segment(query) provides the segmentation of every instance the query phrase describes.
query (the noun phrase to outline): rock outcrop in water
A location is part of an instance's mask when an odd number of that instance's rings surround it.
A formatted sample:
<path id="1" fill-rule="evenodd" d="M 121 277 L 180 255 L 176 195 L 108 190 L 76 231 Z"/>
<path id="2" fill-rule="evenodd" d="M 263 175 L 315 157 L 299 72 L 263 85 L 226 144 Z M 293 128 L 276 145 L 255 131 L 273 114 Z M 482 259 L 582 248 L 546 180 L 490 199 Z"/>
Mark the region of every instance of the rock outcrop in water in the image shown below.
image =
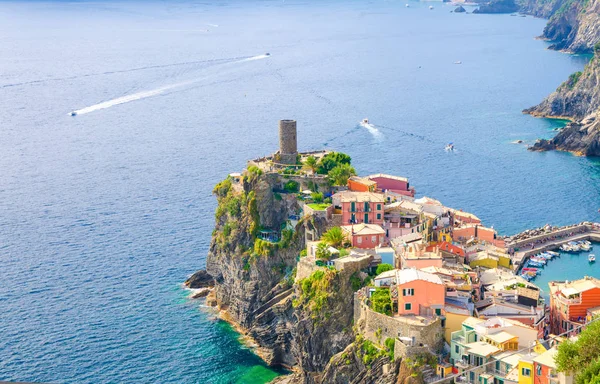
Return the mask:
<path id="1" fill-rule="evenodd" d="M 551 140 L 540 140 L 533 145 L 529 150 L 538 151 L 555 150 L 568 151 L 581 156 L 600 156 L 600 122 L 595 115 L 589 117 L 580 123 L 576 122 L 570 123 L 563 129 Z"/>
<path id="2" fill-rule="evenodd" d="M 292 368 L 294 374 L 275 380 L 281 383 L 421 383 L 425 366 L 414 367 L 379 348 L 376 354 L 370 343 L 363 340 L 358 327 L 354 325 L 354 291 L 363 279 L 357 277 L 358 269 L 318 269 L 311 273 L 299 267 L 298 256 L 305 247 L 306 236 L 317 240 L 326 229 L 329 221 L 316 215 L 298 216 L 300 207 L 295 193 L 286 193 L 285 185 L 290 182 L 290 176 L 273 173 L 264 174 L 252 165 L 237 182 L 229 178 L 216 186 L 214 192 L 219 202 L 215 215 L 216 222 L 207 259 L 207 271 L 215 280 L 215 301 L 223 316 L 257 344 L 256 352 L 268 365 Z M 301 190 L 311 183 L 322 192 L 330 188 L 326 178 L 295 177 Z M 270 236 L 270 229 L 282 233 L 279 239 L 262 240 L 261 236 Z M 296 279 L 296 270 L 303 270 L 303 275 Z"/>
<path id="3" fill-rule="evenodd" d="M 210 288 L 214 286 L 214 279 L 204 270 L 200 270 L 195 273 L 186 280 L 184 284 L 186 287 L 193 289 Z"/>
<path id="4" fill-rule="evenodd" d="M 466 12 L 465 8 L 461 6 L 459 6 L 452 12 L 457 13 L 462 13 Z"/>

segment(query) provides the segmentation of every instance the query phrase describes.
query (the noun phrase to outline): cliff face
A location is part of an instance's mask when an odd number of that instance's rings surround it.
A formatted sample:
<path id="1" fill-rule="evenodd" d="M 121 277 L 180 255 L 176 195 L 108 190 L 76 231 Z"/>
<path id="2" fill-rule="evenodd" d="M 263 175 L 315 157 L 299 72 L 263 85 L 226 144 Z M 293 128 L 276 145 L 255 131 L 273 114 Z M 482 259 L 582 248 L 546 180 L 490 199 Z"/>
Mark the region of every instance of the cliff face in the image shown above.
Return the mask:
<path id="1" fill-rule="evenodd" d="M 595 115 L 591 115 L 580 123 L 574 122 L 569 124 L 563 129 L 551 140 L 538 140 L 531 149 L 535 151 L 558 150 L 571 152 L 577 155 L 586 156 L 600 156 L 600 122 Z"/>
<path id="2" fill-rule="evenodd" d="M 563 0 L 561 6 L 553 13 L 549 21 L 543 32 L 542 37 L 552 42 L 551 49 L 561 50 L 578 53 L 592 52 L 596 43 L 600 41 L 600 0 Z M 558 5 L 557 1 L 554 5 Z"/>
<path id="3" fill-rule="evenodd" d="M 539 117 L 565 117 L 570 119 L 579 120 L 592 113 L 596 112 L 600 107 L 600 61 L 596 56 L 588 63 L 583 72 L 579 72 L 571 75 L 569 79 L 559 86 L 556 91 L 546 98 L 543 102 L 536 106 L 525 110 L 524 112 Z"/>
<path id="4" fill-rule="evenodd" d="M 519 10 L 519 6 L 515 2 L 514 0 L 493 0 L 488 3 L 483 4 L 478 8 L 473 11 L 473 13 L 479 13 L 483 14 L 488 13 L 488 14 L 501 13 L 511 13 L 515 12 Z"/>
<path id="5" fill-rule="evenodd" d="M 536 0 L 526 0 L 519 4 L 521 12 L 527 14 L 542 18 L 550 18 L 553 14 L 557 12 L 566 1 L 567 0 L 548 0 L 544 1 Z"/>

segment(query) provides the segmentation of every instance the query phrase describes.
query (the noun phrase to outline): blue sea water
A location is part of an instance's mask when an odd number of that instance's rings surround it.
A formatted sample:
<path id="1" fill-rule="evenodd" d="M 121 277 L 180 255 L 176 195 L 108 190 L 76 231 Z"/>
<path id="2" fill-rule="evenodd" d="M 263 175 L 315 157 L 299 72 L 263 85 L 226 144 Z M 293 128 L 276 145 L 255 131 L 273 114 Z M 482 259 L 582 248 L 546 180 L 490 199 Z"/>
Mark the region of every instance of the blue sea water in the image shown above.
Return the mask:
<path id="1" fill-rule="evenodd" d="M 278 118 L 297 119 L 301 150 L 326 147 L 350 153 L 359 173 L 385 172 L 409 177 L 418 192 L 440 199 L 447 205 L 471 211 L 505 235 L 548 223 L 558 225 L 584 220 L 599 220 L 600 162 L 556 152 L 531 153 L 511 141 L 549 137 L 561 123 L 522 115 L 521 110 L 542 100 L 572 72 L 582 69 L 587 59 L 546 50 L 546 43 L 534 39 L 543 29 L 545 20 L 499 15 L 452 14 L 450 5 L 411 1 L 408 9 L 399 1 L 241 1 L 2 1 L 0 6 L 0 380 L 76 383 L 117 382 L 204 383 L 263 383 L 276 375 L 237 340 L 236 333 L 188 298 L 180 283 L 190 274 L 203 266 L 213 224 L 212 186 L 230 172 L 242 170 L 247 159 L 275 151 Z M 374 125 L 369 131 L 357 123 L 367 116 Z M 451 140 L 458 150 L 449 154 L 442 149 Z"/>

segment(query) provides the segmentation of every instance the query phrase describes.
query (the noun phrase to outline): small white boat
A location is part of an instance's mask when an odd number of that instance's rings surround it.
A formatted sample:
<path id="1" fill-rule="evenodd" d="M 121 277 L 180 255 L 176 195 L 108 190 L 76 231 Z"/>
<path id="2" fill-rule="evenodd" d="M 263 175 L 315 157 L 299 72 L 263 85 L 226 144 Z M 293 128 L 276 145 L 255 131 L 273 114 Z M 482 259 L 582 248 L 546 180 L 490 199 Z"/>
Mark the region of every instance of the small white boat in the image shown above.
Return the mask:
<path id="1" fill-rule="evenodd" d="M 433 6 L 429 6 L 429 9 L 432 10 L 435 8 Z"/>
<path id="2" fill-rule="evenodd" d="M 362 124 L 369 124 L 369 122 L 368 118 L 364 118 L 362 121 Z"/>
<path id="3" fill-rule="evenodd" d="M 587 251 L 591 250 L 591 246 L 587 244 L 583 243 L 581 244 L 579 244 L 579 248 L 583 251 L 584 251 L 588 252 Z"/>
<path id="4" fill-rule="evenodd" d="M 75 111 L 73 111 L 69 114 L 72 116 L 76 116 L 77 114 L 77 112 Z"/>
<path id="5" fill-rule="evenodd" d="M 454 64 L 462 64 L 462 62 L 460 61 L 455 61 Z"/>
<path id="6" fill-rule="evenodd" d="M 445 150 L 448 151 L 452 151 L 454 150 L 454 146 L 452 142 L 450 143 L 449 143 L 445 146 Z"/>
<path id="7" fill-rule="evenodd" d="M 270 56 L 271 54 L 267 52 L 266 54 L 265 52 L 265 56 Z"/>
<path id="8" fill-rule="evenodd" d="M 589 262 L 591 263 L 595 262 L 595 255 L 593 254 L 589 254 L 588 259 Z"/>
<path id="9" fill-rule="evenodd" d="M 405 4 L 405 7 L 408 8 L 411 6 L 409 4 Z"/>
<path id="10" fill-rule="evenodd" d="M 557 252 L 551 251 L 546 251 L 546 253 L 552 255 L 553 257 L 557 257 L 561 255 Z"/>

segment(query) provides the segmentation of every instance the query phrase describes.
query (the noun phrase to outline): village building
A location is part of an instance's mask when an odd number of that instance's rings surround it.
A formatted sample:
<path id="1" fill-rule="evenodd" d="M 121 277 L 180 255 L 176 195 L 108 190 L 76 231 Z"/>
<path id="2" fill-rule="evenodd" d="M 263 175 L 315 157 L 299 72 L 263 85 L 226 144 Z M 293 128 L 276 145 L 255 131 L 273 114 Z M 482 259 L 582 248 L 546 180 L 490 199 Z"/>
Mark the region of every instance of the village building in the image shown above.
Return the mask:
<path id="1" fill-rule="evenodd" d="M 395 176 L 384 174 L 374 174 L 366 177 L 368 179 L 372 181 L 377 183 L 377 188 L 382 191 L 390 191 L 402 195 L 414 197 L 415 195 L 415 189 L 411 187 L 407 178 Z"/>
<path id="2" fill-rule="evenodd" d="M 392 239 L 391 244 L 395 251 L 396 259 L 396 266 L 400 268 L 411 268 L 422 269 L 428 267 L 442 267 L 443 263 L 443 259 L 440 253 L 426 251 L 426 244 L 422 241 L 417 240 L 409 242 L 405 239 L 410 235 L 405 236 Z"/>
<path id="3" fill-rule="evenodd" d="M 356 192 L 376 192 L 377 186 L 376 182 L 363 177 L 355 176 L 351 176 L 348 180 L 348 190 Z"/>
<path id="4" fill-rule="evenodd" d="M 379 274 L 374 280 L 375 287 L 389 287 L 395 312 L 399 315 L 442 316 L 445 300 L 445 289 L 442 280 L 436 275 L 414 269 L 395 269 Z"/>
<path id="5" fill-rule="evenodd" d="M 382 193 L 366 192 L 341 191 L 332 196 L 332 200 L 335 214 L 341 214 L 341 221 L 342 225 L 360 224 L 362 223 L 383 225 L 384 221 L 384 197 Z"/>
<path id="6" fill-rule="evenodd" d="M 579 333 L 579 327 L 587 322 L 588 310 L 593 309 L 600 306 L 600 280 L 592 277 L 585 277 L 584 279 L 568 282 L 550 282 L 550 324 L 551 332 L 557 334 L 562 334 L 566 332 Z"/>
<path id="7" fill-rule="evenodd" d="M 355 225 L 349 225 L 341 226 L 342 231 L 346 237 L 351 243 L 352 247 L 364 249 L 372 249 L 379 246 L 385 242 L 385 232 L 382 227 L 376 224 L 370 224 L 362 223 Z"/>

